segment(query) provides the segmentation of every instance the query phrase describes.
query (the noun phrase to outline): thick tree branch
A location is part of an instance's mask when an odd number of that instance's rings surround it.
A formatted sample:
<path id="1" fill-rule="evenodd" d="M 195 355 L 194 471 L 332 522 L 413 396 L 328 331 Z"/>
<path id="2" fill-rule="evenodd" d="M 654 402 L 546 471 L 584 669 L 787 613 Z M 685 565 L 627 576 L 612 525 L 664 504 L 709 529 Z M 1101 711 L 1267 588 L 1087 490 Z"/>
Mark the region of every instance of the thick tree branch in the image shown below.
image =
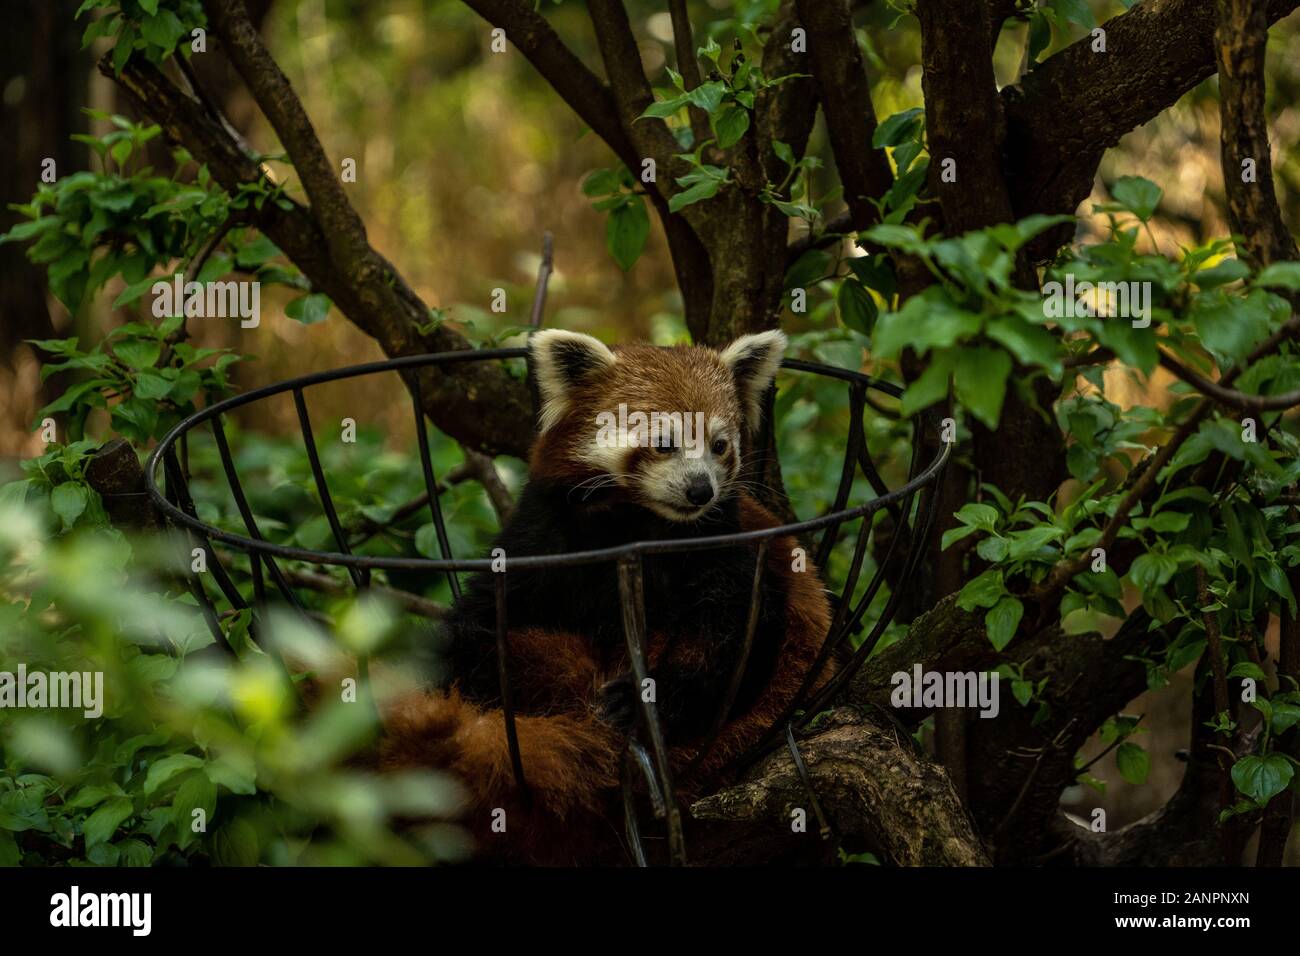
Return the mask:
<path id="1" fill-rule="evenodd" d="M 928 190 L 939 199 L 948 232 L 954 235 L 1012 219 L 1011 200 L 1003 174 L 1002 149 L 1006 127 L 1003 106 L 998 97 L 989 44 L 989 20 L 985 0 L 918 0 L 915 9 L 921 28 L 923 77 L 927 134 L 932 161 Z M 946 182 L 942 168 L 947 160 L 955 162 L 955 179 Z"/>
<path id="2" fill-rule="evenodd" d="M 685 173 L 684 163 L 674 158 L 681 150 L 675 138 L 662 120 L 654 118 L 641 119 L 642 112 L 654 101 L 652 90 L 642 68 L 640 51 L 625 9 L 621 0 L 589 0 L 588 10 L 615 100 L 619 119 L 641 158 L 655 158 L 658 173 L 655 185 L 658 192 L 666 198 L 674 190 L 668 186 L 668 177 Z M 639 159 L 633 168 L 640 168 Z"/>
<path id="3" fill-rule="evenodd" d="M 888 719 L 839 707 L 819 723 L 816 733 L 798 743 L 818 804 L 836 834 L 848 845 L 870 849 L 888 862 L 902 866 L 986 866 L 989 859 L 944 771 L 920 753 L 909 736 Z M 697 855 L 715 865 L 823 861 L 837 849 L 834 842 L 820 840 L 810 794 L 786 748 L 780 748 L 749 772 L 742 782 L 692 804 L 690 843 Z M 808 823 L 805 832 L 792 831 L 793 811 L 803 809 Z"/>
<path id="4" fill-rule="evenodd" d="M 367 241 L 364 224 L 347 197 L 335 166 L 330 161 L 305 110 L 286 77 L 265 48 L 242 0 L 208 0 L 205 5 L 210 21 L 224 48 L 289 154 L 311 202 L 310 213 L 324 234 L 332 257 L 337 264 L 348 264 L 359 272 L 374 255 Z"/>
<path id="5" fill-rule="evenodd" d="M 870 95 L 870 88 L 854 31 L 847 0 L 798 0 L 797 6 L 800 19 L 808 33 L 809 51 L 835 160 L 855 229 L 865 229 L 879 220 L 878 211 L 869 199 L 882 197 L 892 185 L 893 177 L 884 151 L 872 148 L 876 119 Z"/>
<path id="6" fill-rule="evenodd" d="M 1283 219 L 1274 188 L 1267 124 L 1264 115 L 1264 64 L 1269 20 L 1266 6 L 1258 0 L 1217 0 L 1218 23 L 1215 35 L 1215 51 L 1219 77 L 1221 125 L 1221 158 L 1230 224 L 1234 233 L 1243 236 L 1242 256 L 1258 269 L 1275 261 L 1298 259 L 1297 245 Z"/>
<path id="7" fill-rule="evenodd" d="M 1090 194 L 1101 155 L 1131 130 L 1146 123 L 1215 71 L 1214 6 L 1204 0 L 1167 0 L 1161 3 L 1143 2 L 1105 23 L 1106 52 L 1093 52 L 1093 38 L 1089 35 L 1046 60 L 1025 76 L 1021 84 L 1005 87 L 1001 93 L 1007 116 L 1007 175 L 1017 186 L 1013 199 L 1017 218 L 1034 213 L 1071 213 Z M 1267 0 L 1267 21 L 1272 24 L 1300 6 L 1298 0 Z M 1037 254 L 1048 257 L 1066 238 L 1045 234 L 1033 247 Z"/>

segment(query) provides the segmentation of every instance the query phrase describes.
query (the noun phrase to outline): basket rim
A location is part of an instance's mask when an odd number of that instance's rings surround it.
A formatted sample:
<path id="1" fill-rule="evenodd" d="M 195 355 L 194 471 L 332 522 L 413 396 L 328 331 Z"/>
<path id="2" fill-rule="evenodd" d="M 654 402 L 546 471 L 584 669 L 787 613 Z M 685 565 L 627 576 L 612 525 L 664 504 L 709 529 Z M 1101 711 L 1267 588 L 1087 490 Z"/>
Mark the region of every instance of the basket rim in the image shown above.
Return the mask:
<path id="1" fill-rule="evenodd" d="M 513 347 L 478 350 L 471 349 L 404 356 L 321 371 L 276 382 L 224 399 L 184 418 L 164 435 L 148 458 L 144 471 L 147 490 L 155 506 L 172 522 L 244 552 L 320 565 L 373 569 L 470 572 L 495 570 L 493 558 L 418 558 L 371 556 L 298 548 L 224 531 L 186 513 L 167 499 L 155 479 L 159 465 L 180 438 L 199 425 L 229 411 L 271 396 L 301 390 L 315 385 L 374 373 L 464 362 L 527 358 L 527 348 Z M 797 535 L 871 515 L 908 497 L 930 483 L 943 469 L 951 453 L 951 442 L 940 441 L 937 457 L 905 484 L 863 504 L 802 521 L 767 528 L 720 535 L 637 541 L 609 548 L 541 555 L 506 556 L 507 568 L 565 567 L 599 563 L 637 560 L 646 555 L 690 552 L 751 543 L 786 535 Z M 895 397 L 902 395 L 902 388 L 853 370 L 796 359 L 783 359 L 781 368 L 835 378 Z M 934 410 L 924 410 L 913 417 L 915 441 L 922 424 L 933 424 Z"/>

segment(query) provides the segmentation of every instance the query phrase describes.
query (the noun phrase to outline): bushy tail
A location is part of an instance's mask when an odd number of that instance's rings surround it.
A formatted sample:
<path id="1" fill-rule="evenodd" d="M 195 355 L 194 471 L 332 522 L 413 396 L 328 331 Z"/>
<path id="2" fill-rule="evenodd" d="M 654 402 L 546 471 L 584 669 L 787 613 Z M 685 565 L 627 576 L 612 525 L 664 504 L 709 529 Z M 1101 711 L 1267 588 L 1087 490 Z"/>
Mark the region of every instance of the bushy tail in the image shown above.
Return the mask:
<path id="1" fill-rule="evenodd" d="M 605 803 L 618 782 L 619 742 L 615 731 L 595 718 L 571 713 L 516 716 L 517 734 L 528 794 L 520 794 L 513 775 L 502 709 L 483 709 L 452 691 L 407 694 L 384 707 L 385 736 L 380 745 L 379 760 L 382 770 L 421 766 L 447 770 L 457 776 L 471 794 L 464 820 L 478 840 L 481 852 L 488 856 L 531 862 L 575 862 L 591 840 L 608 836 L 608 825 L 602 823 Z"/>

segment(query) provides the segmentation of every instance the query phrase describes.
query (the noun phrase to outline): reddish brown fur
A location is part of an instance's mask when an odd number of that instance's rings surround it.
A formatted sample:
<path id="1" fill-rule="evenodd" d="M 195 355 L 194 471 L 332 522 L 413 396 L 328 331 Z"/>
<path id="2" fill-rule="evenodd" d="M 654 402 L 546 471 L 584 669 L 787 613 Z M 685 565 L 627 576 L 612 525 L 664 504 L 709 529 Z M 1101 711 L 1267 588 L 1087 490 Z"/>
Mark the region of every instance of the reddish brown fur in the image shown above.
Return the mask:
<path id="1" fill-rule="evenodd" d="M 546 716 L 518 715 L 515 721 L 531 799 L 521 800 L 512 775 L 502 710 L 477 708 L 455 692 L 413 693 L 391 703 L 383 713 L 387 733 L 379 756 L 382 769 L 431 765 L 452 771 L 471 789 L 465 819 L 486 855 L 522 862 L 550 864 L 609 859 L 609 848 L 618 846 L 609 811 L 625 741 L 592 713 L 593 692 L 613 674 L 601 671 L 584 639 L 572 634 L 526 629 L 509 634 L 512 680 L 523 706 L 548 712 Z M 771 680 L 751 709 L 728 722 L 690 780 L 682 781 L 682 798 L 705 793 L 720 782 L 724 766 L 752 746 L 789 704 L 800 687 L 830 625 L 830 609 L 815 568 L 796 573 L 791 567 L 795 539 L 785 536 L 774 539 L 768 548 L 764 580 L 787 598 L 787 628 Z M 653 664 L 666 654 L 677 660 L 698 653 L 698 646 L 680 639 L 668 647 L 660 634 L 651 634 L 646 649 Z M 753 499 L 740 496 L 743 529 L 775 528 L 779 521 Z M 680 770 L 697 756 L 699 742 L 672 748 L 672 763 Z M 508 837 L 491 831 L 493 809 L 506 809 Z"/>
<path id="2" fill-rule="evenodd" d="M 453 690 L 445 693 L 413 693 L 390 703 L 384 711 L 385 734 L 379 757 L 380 770 L 429 766 L 447 770 L 457 776 L 470 791 L 463 819 L 475 839 L 480 853 L 491 858 L 539 864 L 588 862 L 609 837 L 603 804 L 617 784 L 620 744 L 614 731 L 593 716 L 574 713 L 515 717 L 519 746 L 529 792 L 525 799 L 515 787 L 501 709 L 481 710 Z M 497 808 L 505 811 L 506 832 L 493 832 L 493 813 Z"/>
<path id="3" fill-rule="evenodd" d="M 625 736 L 595 716 L 608 680 L 621 687 L 626 660 L 603 660 L 589 639 L 574 633 L 522 628 L 508 633 L 510 677 L 518 714 L 516 721 L 528 795 L 521 795 L 513 780 L 502 709 L 476 706 L 456 691 L 411 694 L 392 702 L 383 712 L 387 734 L 380 753 L 381 767 L 437 766 L 457 774 L 471 791 L 465 818 L 485 856 L 534 863 L 595 862 L 619 858 L 618 826 L 609 810 L 616 802 L 619 764 L 626 746 Z M 745 433 L 739 383 L 718 352 L 706 348 L 633 345 L 619 348 L 612 366 L 600 357 L 554 395 L 550 424 L 535 443 L 530 464 L 530 479 L 571 488 L 614 471 L 605 465 L 617 464 L 621 485 L 602 494 L 634 500 L 639 467 L 658 452 L 630 447 L 618 461 L 605 451 L 592 452 L 598 412 L 618 413 L 620 402 L 631 412 L 703 413 L 707 422 L 719 417 L 730 427 L 730 439 Z M 746 711 L 731 718 L 689 779 L 680 780 L 679 799 L 703 793 L 723 782 L 725 767 L 759 740 L 794 699 L 827 633 L 831 613 L 815 567 L 798 574 L 791 567 L 795 539 L 782 536 L 769 543 L 763 577 L 766 593 L 785 600 L 785 627 L 770 678 Z M 681 623 L 672 625 L 673 641 L 656 632 L 646 637 L 650 665 L 664 673 L 709 673 L 718 635 L 681 633 Z M 738 499 L 741 529 L 775 528 L 778 519 L 743 492 Z M 699 756 L 702 739 L 674 745 L 670 756 L 679 775 Z M 507 834 L 494 833 L 491 827 L 494 808 L 506 810 Z M 723 456 L 728 474 L 734 477 L 737 451 L 732 443 Z M 772 619 L 765 647 L 769 652 L 780 617 Z M 755 405 L 752 392 L 744 392 L 751 414 Z M 771 615 L 779 606 L 770 603 L 763 614 Z"/>

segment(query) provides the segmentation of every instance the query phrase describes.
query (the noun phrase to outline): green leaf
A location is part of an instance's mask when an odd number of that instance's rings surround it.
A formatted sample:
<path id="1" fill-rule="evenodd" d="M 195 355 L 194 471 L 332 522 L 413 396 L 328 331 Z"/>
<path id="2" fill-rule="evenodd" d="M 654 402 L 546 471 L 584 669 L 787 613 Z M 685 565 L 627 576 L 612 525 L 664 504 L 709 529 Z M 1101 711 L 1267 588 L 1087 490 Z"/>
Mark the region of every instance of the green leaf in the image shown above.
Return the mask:
<path id="1" fill-rule="evenodd" d="M 1213 289 L 1245 278 L 1250 274 L 1249 269 L 1244 263 L 1237 259 L 1225 259 L 1214 267 L 1193 273 L 1190 277 L 1191 281 L 1203 289 Z"/>
<path id="2" fill-rule="evenodd" d="M 259 841 L 255 828 L 242 818 L 238 818 L 219 829 L 214 835 L 212 849 L 214 861 L 218 866 L 229 867 L 249 867 L 257 865 L 260 855 Z"/>
<path id="3" fill-rule="evenodd" d="M 689 205 L 712 197 L 717 194 L 722 184 L 721 180 L 715 179 L 704 179 L 696 182 L 688 188 L 671 196 L 669 202 L 669 212 L 677 212 Z"/>
<path id="4" fill-rule="evenodd" d="M 922 356 L 932 349 L 947 348 L 978 333 L 982 319 L 977 314 L 952 306 L 940 292 L 932 293 L 928 290 L 920 295 L 911 297 L 897 312 L 888 312 L 879 319 L 873 340 L 873 353 L 880 358 L 895 358 L 909 346 Z"/>
<path id="5" fill-rule="evenodd" d="M 187 770 L 202 767 L 204 762 L 200 757 L 184 753 L 165 756 L 153 762 L 150 766 L 147 773 L 143 788 L 144 795 L 151 795 L 162 786 L 177 775 Z"/>
<path id="6" fill-rule="evenodd" d="M 130 57 L 137 38 L 138 32 L 135 25 L 128 23 L 122 30 L 118 36 L 117 42 L 113 49 L 112 61 L 115 73 L 120 75 L 123 68 Z"/>
<path id="7" fill-rule="evenodd" d="M 111 412 L 111 426 L 124 436 L 140 443 L 146 442 L 151 438 L 158 423 L 158 409 L 155 403 L 134 396 L 113 406 Z"/>
<path id="8" fill-rule="evenodd" d="M 50 500 L 51 508 L 62 520 L 65 529 L 73 526 L 76 520 L 85 510 L 89 501 L 89 492 L 86 486 L 73 482 L 68 482 L 56 486 L 52 491 Z"/>
<path id="9" fill-rule="evenodd" d="M 1116 755 L 1117 764 L 1121 775 L 1127 783 L 1139 785 L 1146 783 L 1150 770 L 1150 758 L 1148 753 L 1140 746 L 1129 741 L 1119 744 Z"/>
<path id="10" fill-rule="evenodd" d="M 608 251 L 623 271 L 628 271 L 635 263 L 643 252 L 649 232 L 649 219 L 642 199 L 638 196 L 610 211 L 606 231 L 606 243 Z"/>
<path id="11" fill-rule="evenodd" d="M 836 301 L 841 320 L 845 326 L 866 335 L 870 335 L 878 315 L 878 310 L 874 300 L 868 291 L 856 279 L 846 278 L 841 283 L 836 296 Z"/>
<path id="12" fill-rule="evenodd" d="M 1117 203 L 1145 222 L 1153 216 L 1162 196 L 1162 189 L 1154 183 L 1144 178 L 1135 176 L 1125 176 L 1117 180 L 1111 187 L 1111 194 Z"/>
<path id="13" fill-rule="evenodd" d="M 1087 30 L 1091 30 L 1096 26 L 1096 22 L 1086 0 L 1052 0 L 1051 5 L 1055 10 L 1069 22 L 1075 23 Z"/>
<path id="14" fill-rule="evenodd" d="M 306 325 L 314 324 L 326 318 L 332 303 L 328 296 L 320 293 L 313 293 L 294 299 L 285 306 L 285 316 Z"/>
<path id="15" fill-rule="evenodd" d="M 1144 591 L 1161 587 L 1169 581 L 1178 568 L 1178 562 L 1167 554 L 1148 552 L 1135 559 L 1130 566 L 1127 576 L 1134 586 Z"/>
<path id="16" fill-rule="evenodd" d="M 1133 327 L 1131 320 L 1121 317 L 1101 319 L 1097 336 L 1102 345 L 1110 347 L 1124 363 L 1139 369 L 1149 375 L 1159 360 L 1159 355 L 1153 329 Z"/>
<path id="17" fill-rule="evenodd" d="M 713 129 L 718 141 L 718 146 L 723 149 L 729 148 L 741 139 L 750 126 L 750 116 L 747 110 L 739 106 L 731 106 L 725 110 L 713 122 Z"/>
<path id="18" fill-rule="evenodd" d="M 1275 753 L 1267 756 L 1247 756 L 1238 760 L 1231 769 L 1231 777 L 1238 791 L 1263 806 L 1289 785 L 1294 773 L 1294 768 L 1284 755 Z"/>
<path id="19" fill-rule="evenodd" d="M 1006 381 L 1012 366 L 1012 359 L 1004 350 L 981 347 L 959 349 L 954 374 L 954 383 L 957 399 L 978 419 L 990 429 L 996 429 L 1006 392 Z"/>
<path id="20" fill-rule="evenodd" d="M 1147 528 L 1162 533 L 1177 533 L 1186 529 L 1191 519 L 1191 515 L 1183 512 L 1164 511 L 1156 515 L 1147 522 Z"/>
<path id="21" fill-rule="evenodd" d="M 965 505 L 955 513 L 955 517 L 964 524 L 973 526 L 974 528 L 988 532 L 993 532 L 1000 514 L 995 507 L 983 503 L 973 502 Z"/>
<path id="22" fill-rule="evenodd" d="M 141 33 L 147 42 L 161 48 L 165 54 L 171 54 L 179 40 L 186 32 L 185 26 L 172 10 L 162 9 L 141 21 Z"/>
<path id="23" fill-rule="evenodd" d="M 1255 565 L 1261 581 L 1272 591 L 1285 601 L 1292 616 L 1296 615 L 1297 609 L 1296 597 L 1293 592 L 1286 574 L 1278 563 L 1270 560 L 1258 560 Z"/>
<path id="24" fill-rule="evenodd" d="M 88 785 L 80 788 L 75 795 L 63 805 L 68 809 L 89 809 L 99 804 L 113 796 L 120 796 L 125 795 L 119 786 L 114 785 L 110 786 Z"/>
<path id="25" fill-rule="evenodd" d="M 711 115 L 717 110 L 726 91 L 726 85 L 719 81 L 710 81 L 702 84 L 687 94 L 688 101 Z"/>
<path id="26" fill-rule="evenodd" d="M 233 752 L 220 755 L 206 765 L 205 771 L 214 784 L 224 786 L 233 793 L 241 795 L 253 795 L 256 791 L 256 768 L 253 759 Z"/>
<path id="27" fill-rule="evenodd" d="M 784 289 L 807 288 L 825 275 L 830 265 L 831 257 L 821 250 L 811 249 L 803 253 L 788 269 L 784 278 Z"/>
<path id="28" fill-rule="evenodd" d="M 130 338 L 114 343 L 112 351 L 115 357 L 129 368 L 138 369 L 151 367 L 157 363 L 161 353 L 161 343 L 154 339 L 136 338 Z"/>
<path id="29" fill-rule="evenodd" d="M 27 222 L 22 222 L 15 226 L 11 230 L 0 237 L 0 243 L 25 240 L 55 228 L 61 224 L 62 220 L 59 216 L 46 216 Z"/>
<path id="30" fill-rule="evenodd" d="M 1255 290 L 1245 298 L 1218 293 L 1198 296 L 1192 305 L 1191 318 L 1204 346 L 1218 355 L 1236 359 L 1243 358 L 1255 343 L 1269 334 L 1270 322 L 1266 294 Z"/>
<path id="31" fill-rule="evenodd" d="M 680 109 L 688 103 L 690 99 L 688 93 L 668 99 L 655 102 L 649 105 L 638 118 L 666 118 L 676 115 Z"/>
<path id="32" fill-rule="evenodd" d="M 1258 681 L 1267 681 L 1266 673 L 1257 665 L 1249 661 L 1240 661 L 1231 668 L 1227 675 L 1229 679 L 1242 677 L 1252 679 Z"/>
<path id="33" fill-rule="evenodd" d="M 237 266 L 246 271 L 255 271 L 270 259 L 283 254 L 275 243 L 267 236 L 259 235 L 258 237 L 242 246 L 236 251 L 235 260 Z"/>
<path id="34" fill-rule="evenodd" d="M 882 254 L 869 256 L 850 256 L 844 262 L 864 286 L 877 292 L 888 302 L 896 292 L 897 282 L 888 256 Z"/>
<path id="35" fill-rule="evenodd" d="M 103 804 L 90 815 L 83 824 L 83 833 L 86 850 L 109 839 L 118 828 L 133 812 L 133 803 L 129 797 L 115 797 Z"/>
<path id="36" fill-rule="evenodd" d="M 900 412 L 905 417 L 910 417 L 925 408 L 945 399 L 949 391 L 949 379 L 955 360 L 954 352 L 950 350 L 934 354 L 924 372 L 908 386 L 900 400 Z"/>
<path id="37" fill-rule="evenodd" d="M 1272 724 L 1275 733 L 1283 733 L 1300 722 L 1300 705 L 1284 701 L 1277 701 L 1273 706 Z"/>
<path id="38" fill-rule="evenodd" d="M 149 867 L 152 862 L 153 852 L 150 846 L 142 840 L 132 839 L 125 839 L 114 845 L 120 851 L 121 859 L 120 865 L 130 867 Z"/>
<path id="39" fill-rule="evenodd" d="M 1025 680 L 1014 680 L 1012 683 L 1012 694 L 1016 701 L 1022 706 L 1027 706 L 1032 697 L 1033 691 L 1033 686 L 1032 682 Z"/>
<path id="40" fill-rule="evenodd" d="M 610 194 L 618 191 L 620 187 L 620 176 L 618 171 L 614 169 L 597 169 L 588 174 L 582 182 L 581 189 L 585 196 L 601 196 Z"/>
<path id="41" fill-rule="evenodd" d="M 912 108 L 890 116 L 876 127 L 872 140 L 873 147 L 878 148 L 897 146 L 913 138 L 919 129 L 924 110 L 920 108 Z"/>
<path id="42" fill-rule="evenodd" d="M 209 825 L 215 813 L 217 794 L 217 786 L 204 773 L 190 773 L 178 789 L 172 803 L 172 808 L 177 829 L 179 847 L 184 849 L 199 836 L 193 829 L 194 810 L 199 809 L 204 813 L 203 820 L 205 826 Z"/>
<path id="43" fill-rule="evenodd" d="M 993 318 L 988 324 L 986 334 L 992 339 L 1002 345 L 1022 364 L 1040 366 L 1058 373 L 1061 365 L 1059 340 L 1043 327 L 1031 324 L 1018 316 Z"/>
<path id="44" fill-rule="evenodd" d="M 73 355 L 78 353 L 77 345 L 80 340 L 76 337 L 65 339 L 50 339 L 44 340 L 28 339 L 24 341 L 53 355 Z"/>
<path id="45" fill-rule="evenodd" d="M 1029 38 L 1028 59 L 1031 64 L 1036 63 L 1041 52 L 1049 46 L 1051 41 L 1051 25 L 1040 8 L 1031 15 L 1029 23 Z"/>
<path id="46" fill-rule="evenodd" d="M 175 383 L 169 381 L 159 370 L 151 369 L 142 369 L 139 373 L 133 388 L 133 393 L 143 399 L 156 400 L 167 396 Z"/>
<path id="47" fill-rule="evenodd" d="M 957 604 L 962 610 L 971 611 L 978 607 L 993 608 L 1006 593 L 1002 569 L 988 569 L 964 585 L 957 598 Z"/>
<path id="48" fill-rule="evenodd" d="M 1262 270 L 1256 278 L 1254 285 L 1272 288 L 1282 288 L 1300 292 L 1300 262 L 1286 261 L 1273 263 Z"/>
<path id="49" fill-rule="evenodd" d="M 19 866 L 21 859 L 21 853 L 12 834 L 5 830 L 0 830 L 0 867 L 8 868 Z"/>
<path id="50" fill-rule="evenodd" d="M 1001 651 L 1013 638 L 1023 616 L 1024 608 L 1020 600 L 1009 595 L 1001 598 L 985 615 L 985 627 L 990 641 L 997 651 Z"/>
<path id="51" fill-rule="evenodd" d="M 152 276 L 147 276 L 138 282 L 128 285 L 115 299 L 112 304 L 112 308 L 119 308 L 137 300 L 152 288 L 158 281 L 164 281 Z"/>

